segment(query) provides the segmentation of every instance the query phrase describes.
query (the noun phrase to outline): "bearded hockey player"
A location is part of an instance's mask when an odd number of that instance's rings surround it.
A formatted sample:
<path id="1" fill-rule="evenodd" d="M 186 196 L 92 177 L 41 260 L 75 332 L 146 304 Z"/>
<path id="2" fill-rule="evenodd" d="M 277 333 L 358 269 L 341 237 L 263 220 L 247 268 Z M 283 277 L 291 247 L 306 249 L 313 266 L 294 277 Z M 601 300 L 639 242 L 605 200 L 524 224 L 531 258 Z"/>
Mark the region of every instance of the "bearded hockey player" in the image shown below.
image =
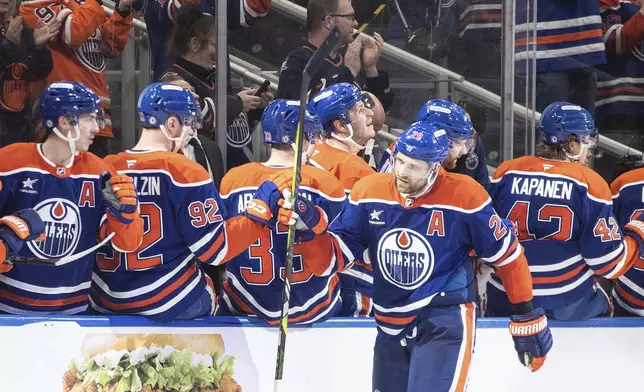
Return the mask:
<path id="1" fill-rule="evenodd" d="M 349 201 L 326 233 L 317 236 L 311 242 L 317 247 L 316 252 L 327 256 L 315 260 L 329 260 L 347 267 L 359 256 L 374 268 L 374 306 L 378 333 L 374 349 L 373 390 L 392 392 L 441 392 L 464 390 L 474 347 L 476 287 L 469 259 L 470 252 L 474 250 L 484 262 L 495 267 L 512 302 L 514 312 L 510 319 L 510 331 L 521 363 L 536 372 L 542 365 L 552 345 L 552 338 L 543 309 L 533 307 L 531 278 L 522 248 L 509 225 L 497 215 L 484 188 L 469 177 L 446 172 L 441 166 L 449 152 L 450 141 L 445 131 L 424 123 L 414 123 L 398 138 L 393 157 L 393 173 L 374 174 L 358 182 L 352 190 Z M 329 267 L 328 263 L 317 265 L 306 264 L 314 273 L 324 276 Z M 310 228 L 316 221 L 308 221 L 308 214 L 299 214 L 298 222 Z M 306 203 L 305 199 L 297 198 L 296 203 Z"/>
<path id="2" fill-rule="evenodd" d="M 103 120 L 99 97 L 82 84 L 73 82 L 57 82 L 47 87 L 40 97 L 40 108 L 43 126 L 49 136 L 43 144 L 28 143 L 11 145 L 1 149 L 0 174 L 0 214 L 9 215 L 26 208 L 33 208 L 44 222 L 46 237 L 41 241 L 30 240 L 19 249 L 11 248 L 17 255 L 29 258 L 56 259 L 74 255 L 95 246 L 98 232 L 101 241 L 113 233 L 112 246 L 125 252 L 131 252 L 141 244 L 143 233 L 143 222 L 139 214 L 139 206 L 132 179 L 126 175 L 116 174 L 112 166 L 87 151 L 100 128 Z M 77 314 L 88 310 L 88 296 L 95 257 L 93 253 L 62 266 L 28 265 L 16 264 L 11 270 L 0 275 L 0 311 L 17 314 Z M 113 174 L 103 190 L 104 172 Z M 20 215 L 27 222 L 34 220 Z M 31 232 L 36 232 L 30 222 Z"/>

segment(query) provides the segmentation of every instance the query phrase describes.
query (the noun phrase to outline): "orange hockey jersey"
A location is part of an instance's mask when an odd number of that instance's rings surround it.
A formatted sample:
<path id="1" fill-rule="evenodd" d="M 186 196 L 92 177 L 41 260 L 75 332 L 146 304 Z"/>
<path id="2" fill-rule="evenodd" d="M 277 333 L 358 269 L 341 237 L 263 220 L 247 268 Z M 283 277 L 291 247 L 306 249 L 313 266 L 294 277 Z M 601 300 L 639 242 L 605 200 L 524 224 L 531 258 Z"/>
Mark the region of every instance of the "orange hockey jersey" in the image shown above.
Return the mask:
<path id="1" fill-rule="evenodd" d="M 116 12 L 108 19 L 102 6 L 95 0 L 58 1 L 54 0 L 25 0 L 20 4 L 20 15 L 32 30 L 39 25 L 49 23 L 55 19 L 61 20 L 62 24 L 59 35 L 55 42 L 48 43 L 53 57 L 53 69 L 44 82 L 32 87 L 32 96 L 39 95 L 46 85 L 58 81 L 67 80 L 81 82 L 91 89 L 100 97 L 102 106 L 106 113 L 106 125 L 97 135 L 105 137 L 113 137 L 110 112 L 111 102 L 105 74 L 106 58 L 113 58 L 122 52 L 128 39 L 133 16 L 123 17 Z"/>
<path id="2" fill-rule="evenodd" d="M 321 142 L 316 144 L 312 158 L 308 162 L 314 166 L 320 168 L 334 175 L 342 184 L 346 193 L 348 194 L 356 182 L 362 178 L 375 172 L 365 161 L 356 155 L 331 146 L 325 142 Z"/>

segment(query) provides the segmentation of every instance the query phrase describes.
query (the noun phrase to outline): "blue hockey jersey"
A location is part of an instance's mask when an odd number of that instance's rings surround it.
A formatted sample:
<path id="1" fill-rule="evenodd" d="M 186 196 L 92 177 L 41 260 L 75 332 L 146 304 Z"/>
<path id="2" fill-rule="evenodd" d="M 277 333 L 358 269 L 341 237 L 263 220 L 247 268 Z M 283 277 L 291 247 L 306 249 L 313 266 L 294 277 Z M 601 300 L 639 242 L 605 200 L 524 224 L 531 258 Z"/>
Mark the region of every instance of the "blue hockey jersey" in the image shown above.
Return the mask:
<path id="1" fill-rule="evenodd" d="M 413 328 L 417 316 L 425 307 L 461 304 L 474 301 L 476 295 L 472 268 L 468 261 L 472 249 L 486 262 L 498 267 L 525 264 L 522 249 L 513 233 L 495 212 L 487 192 L 472 179 L 464 175 L 448 173 L 442 169 L 430 192 L 416 199 L 405 198 L 397 191 L 393 174 L 378 173 L 360 180 L 354 187 L 341 213 L 331 225 L 328 234 L 316 237 L 317 253 L 330 252 L 342 264 L 350 266 L 357 256 L 374 267 L 374 306 L 376 322 L 381 331 L 393 338 Z M 525 275 L 514 275 L 514 283 L 522 287 L 513 298 L 516 304 L 531 299 L 529 276 L 526 270 Z M 322 274 L 327 265 L 309 266 L 317 274 Z"/>
<path id="2" fill-rule="evenodd" d="M 106 202 L 103 196 L 100 175 L 104 170 L 115 174 L 113 167 L 91 153 L 80 152 L 71 165 L 65 166 L 56 165 L 45 157 L 40 144 L 12 144 L 0 150 L 0 215 L 5 216 L 25 208 L 34 208 L 45 223 L 46 238 L 43 242 L 32 241 L 23 246 L 20 256 L 48 259 L 56 259 L 77 254 L 96 245 L 99 226 L 106 213 Z M 8 272 L 0 275 L 0 312 L 19 314 L 77 314 L 87 310 L 94 255 L 92 254 L 62 266 L 23 265 L 17 264 Z M 111 219 L 107 229 L 116 234 L 112 241 L 119 249 L 132 250 L 138 246 L 141 235 L 140 222 L 132 225 L 116 224 Z"/>
<path id="3" fill-rule="evenodd" d="M 644 55 L 644 16 L 640 12 L 640 3 L 633 1 L 615 1 L 604 0 L 601 13 L 604 38 L 606 45 L 607 63 L 599 67 L 597 88 L 596 109 L 597 118 L 608 123 L 613 116 L 640 116 L 644 109 Z"/>
<path id="4" fill-rule="evenodd" d="M 226 265 L 228 278 L 220 302 L 221 307 L 235 314 L 255 314 L 272 324 L 278 323 L 281 316 L 283 280 L 288 229 L 279 224 L 274 230 L 263 228 L 260 236 L 255 243 L 232 260 Z M 329 274 L 324 277 L 316 277 L 304 267 L 301 251 L 308 246 L 306 242 L 295 247 L 293 262 L 289 316 L 289 322 L 294 323 L 320 322 L 334 315 L 340 307 L 338 278 L 335 273 L 338 268 L 337 264 L 329 269 Z M 242 213 L 260 184 L 274 174 L 284 170 L 284 167 L 272 167 L 259 163 L 250 163 L 229 171 L 221 182 L 222 197 L 231 216 L 236 216 Z M 302 165 L 300 194 L 322 208 L 330 221 L 338 214 L 345 199 L 344 192 L 340 183 L 330 174 L 317 168 Z"/>
<path id="5" fill-rule="evenodd" d="M 605 50 L 601 28 L 601 18 L 599 14 L 599 2 L 595 0 L 562 1 L 558 0 L 538 0 L 536 22 L 533 15 L 535 0 L 517 0 L 516 5 L 515 57 L 517 71 L 524 72 L 528 70 L 527 65 L 532 63 L 532 57 L 536 51 L 536 72 L 554 71 L 598 65 L 606 63 Z M 536 38 L 533 32 L 536 26 Z"/>
<path id="6" fill-rule="evenodd" d="M 162 151 L 128 151 L 105 157 L 119 172 L 127 174 L 134 179 L 145 226 L 143 242 L 136 252 L 124 254 L 109 247 L 101 248 L 97 253 L 90 299 L 94 308 L 102 313 L 133 314 L 144 315 L 160 321 L 168 321 L 182 314 L 207 291 L 212 295 L 212 312 L 215 304 L 213 284 L 198 268 L 198 262 L 218 265 L 248 247 L 259 236 L 259 224 L 244 217 L 236 218 L 237 222 L 228 219 L 225 206 L 220 200 L 218 190 L 203 167 L 180 154 Z"/>
<path id="7" fill-rule="evenodd" d="M 644 212 L 644 169 L 640 168 L 623 174 L 614 181 L 611 185 L 612 196 L 614 205 L 614 212 L 621 228 L 640 214 Z M 638 316 L 644 317 L 644 260 L 637 258 L 632 268 L 616 280 L 614 289 L 612 295 L 615 300 L 621 307 Z"/>
<path id="8" fill-rule="evenodd" d="M 595 275 L 611 279 L 621 276 L 628 266 L 635 247 L 625 241 L 613 212 L 610 191 L 605 181 L 594 171 L 578 163 L 548 160 L 531 156 L 526 156 L 502 163 L 494 174 L 490 193 L 499 214 L 513 222 L 529 263 L 533 282 L 534 305 L 548 310 L 562 308 L 575 302 L 592 291 Z M 498 278 L 494 274 L 490 283 L 501 290 Z"/>

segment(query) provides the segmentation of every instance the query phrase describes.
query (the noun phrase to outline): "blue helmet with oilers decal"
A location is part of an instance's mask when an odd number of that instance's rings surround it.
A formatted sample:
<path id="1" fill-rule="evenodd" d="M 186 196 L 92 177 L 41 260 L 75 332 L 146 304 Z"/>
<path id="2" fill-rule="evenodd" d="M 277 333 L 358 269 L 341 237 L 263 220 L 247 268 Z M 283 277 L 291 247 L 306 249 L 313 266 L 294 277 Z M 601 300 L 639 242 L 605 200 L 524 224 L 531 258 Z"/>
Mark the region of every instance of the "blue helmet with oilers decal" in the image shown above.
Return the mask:
<path id="1" fill-rule="evenodd" d="M 578 141 L 588 140 L 595 144 L 597 133 L 594 121 L 590 113 L 581 106 L 566 102 L 555 102 L 551 104 L 542 112 L 539 126 L 541 139 L 545 144 L 553 146 L 559 145 L 567 141 L 570 136 L 575 135 Z"/>
<path id="2" fill-rule="evenodd" d="M 39 101 L 42 124 L 48 134 L 52 132 L 57 126 L 59 117 L 63 116 L 69 118 L 73 124 L 77 123 L 80 116 L 84 114 L 96 113 L 100 129 L 102 128 L 104 119 L 103 112 L 100 106 L 100 99 L 93 91 L 81 83 L 68 81 L 63 81 L 50 84 L 41 94 Z"/>
<path id="3" fill-rule="evenodd" d="M 144 89 L 139 98 L 137 105 L 140 123 L 143 127 L 152 128 L 159 128 L 164 125 L 168 118 L 172 116 L 178 117 L 183 125 L 195 128 L 201 128 L 201 113 L 197 102 L 192 94 L 187 90 L 179 86 L 167 83 L 153 83 Z"/>
<path id="4" fill-rule="evenodd" d="M 295 143 L 299 118 L 300 102 L 291 100 L 278 99 L 271 102 L 265 109 L 262 115 L 261 121 L 264 134 L 264 142 L 271 144 L 291 144 Z M 304 129 L 304 134 L 309 142 L 315 142 L 316 136 L 321 132 L 322 128 L 318 117 L 305 110 Z"/>
<path id="5" fill-rule="evenodd" d="M 351 122 L 348 115 L 349 110 L 358 103 L 365 100 L 365 95 L 356 85 L 348 83 L 338 83 L 321 90 L 308 104 L 307 110 L 318 117 L 325 131 L 331 132 L 332 128 L 332 122 L 338 119 L 347 124 Z"/>
<path id="6" fill-rule="evenodd" d="M 397 139 L 394 150 L 394 154 L 398 152 L 411 158 L 420 160 L 431 163 L 442 163 L 447 156 L 450 148 L 450 141 L 446 131 L 432 124 L 428 124 L 423 122 L 416 122 L 409 126 Z"/>
<path id="7" fill-rule="evenodd" d="M 474 134 L 474 130 L 470 116 L 464 108 L 450 101 L 438 99 L 432 99 L 425 103 L 418 112 L 416 120 L 424 123 L 435 124 L 440 128 L 444 129 L 450 139 L 463 139 L 472 137 Z"/>

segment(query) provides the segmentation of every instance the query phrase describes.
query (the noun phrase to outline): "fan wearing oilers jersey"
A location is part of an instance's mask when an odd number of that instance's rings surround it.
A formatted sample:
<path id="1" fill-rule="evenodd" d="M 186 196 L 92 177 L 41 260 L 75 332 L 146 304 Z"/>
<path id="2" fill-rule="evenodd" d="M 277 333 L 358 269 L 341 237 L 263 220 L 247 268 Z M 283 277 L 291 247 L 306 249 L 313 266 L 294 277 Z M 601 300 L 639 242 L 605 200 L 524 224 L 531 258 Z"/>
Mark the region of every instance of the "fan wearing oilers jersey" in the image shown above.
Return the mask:
<path id="1" fill-rule="evenodd" d="M 194 318 L 214 314 L 216 305 L 213 283 L 199 268 L 199 263 L 218 265 L 227 261 L 249 247 L 259 236 L 263 228 L 279 209 L 278 202 L 282 196 L 276 184 L 269 177 L 251 194 L 245 210 L 230 218 L 209 173 L 199 164 L 178 153 L 200 126 L 201 116 L 197 101 L 188 90 L 172 84 L 154 82 L 141 93 L 138 103 L 139 121 L 143 128 L 140 139 L 133 149 L 106 158 L 117 170 L 132 176 L 140 200 L 141 214 L 145 222 L 145 233 L 142 244 L 133 253 L 125 254 L 111 247 L 104 247 L 97 252 L 90 299 L 94 310 L 103 313 L 130 314 L 143 315 L 157 321 Z M 289 178 L 274 179 L 281 186 L 288 186 Z"/>
<path id="2" fill-rule="evenodd" d="M 226 264 L 228 277 L 220 301 L 220 314 L 250 314 L 259 316 L 271 324 L 277 324 L 280 320 L 282 305 L 281 293 L 284 283 L 283 277 L 286 252 L 288 227 L 272 221 L 272 225 L 266 226 L 255 243 Z M 263 181 L 279 173 L 291 175 L 295 154 L 294 148 L 299 116 L 300 101 L 275 100 L 268 105 L 262 117 L 262 126 L 264 134 L 264 142 L 270 145 L 270 158 L 264 163 L 253 162 L 230 170 L 222 181 L 221 194 L 231 217 L 243 213 L 252 195 Z M 339 278 L 332 269 L 327 276 L 317 277 L 304 267 L 303 256 L 299 253 L 311 245 L 307 242 L 302 242 L 295 244 L 289 313 L 289 323 L 303 323 L 320 322 L 338 314 L 341 307 Z M 342 185 L 333 175 L 321 169 L 306 164 L 322 131 L 319 119 L 305 110 L 304 131 L 300 190 L 300 195 L 310 201 L 320 216 L 324 216 L 324 222 L 313 229 L 319 233 L 326 228 L 326 222 L 332 220 L 339 213 L 346 198 Z M 310 257 L 319 257 L 312 248 Z"/>
<path id="3" fill-rule="evenodd" d="M 622 231 L 614 214 L 609 186 L 596 172 L 585 166 L 598 137 L 592 117 L 585 108 L 566 102 L 554 102 L 543 111 L 540 122 L 540 135 L 535 156 L 527 156 L 504 162 L 497 169 L 492 179 L 491 194 L 496 209 L 501 216 L 511 221 L 524 248 L 532 276 L 535 306 L 544 308 L 548 317 L 560 320 L 583 320 L 612 313 L 612 306 L 607 295 L 596 282 L 596 277 L 616 279 L 624 275 L 638 259 L 639 244 L 642 240 L 641 221 L 628 222 L 631 218 L 624 219 L 624 231 Z M 500 282 L 499 277 L 495 272 L 487 286 L 487 314 L 499 317 L 509 315 L 510 309 L 505 291 Z"/>
<path id="4" fill-rule="evenodd" d="M 143 222 L 139 213 L 139 206 L 132 179 L 126 175 L 117 174 L 113 167 L 87 150 L 100 129 L 103 118 L 98 96 L 80 82 L 57 82 L 48 86 L 39 98 L 42 124 L 48 135 L 43 144 L 28 143 L 11 145 L 0 149 L 0 183 L 0 215 L 14 214 L 28 223 L 31 232 L 35 233 L 34 220 L 17 211 L 34 209 L 44 223 L 45 238 L 39 240 L 29 236 L 23 238 L 27 243 L 18 249 L 6 242 L 14 255 L 39 259 L 64 259 L 91 250 L 87 255 L 65 264 L 56 266 L 15 263 L 11 269 L 0 275 L 0 312 L 19 314 L 77 314 L 87 310 L 94 255 L 91 249 L 97 245 L 97 232 L 100 243 L 111 240 L 112 246 L 125 252 L 133 251 L 140 245 L 143 235 Z"/>
<path id="5" fill-rule="evenodd" d="M 347 196 L 358 180 L 375 173 L 371 166 L 357 155 L 376 134 L 372 122 L 373 113 L 369 108 L 374 106 L 370 97 L 351 83 L 339 83 L 324 89 L 309 102 L 308 110 L 319 117 L 326 137 L 315 145 L 315 149 L 309 163 L 330 173 L 340 181 Z M 342 289 L 343 307 L 340 316 L 372 316 L 371 292 L 373 281 L 371 267 L 357 260 L 353 269 L 340 274 Z"/>
<path id="6" fill-rule="evenodd" d="M 449 152 L 450 141 L 445 131 L 432 125 L 416 122 L 399 136 L 393 155 L 393 173 L 378 173 L 358 181 L 341 213 L 331 224 L 327 232 L 316 236 L 311 243 L 323 258 L 309 259 L 303 254 L 306 266 L 317 275 L 325 276 L 332 265 L 349 268 L 357 256 L 374 267 L 373 298 L 378 334 L 375 342 L 372 390 L 384 392 L 465 391 L 474 346 L 476 289 L 472 270 L 469 266 L 469 254 L 473 250 L 487 263 L 495 267 L 514 305 L 514 312 L 510 320 L 510 331 L 521 363 L 535 371 L 541 367 L 552 345 L 552 338 L 543 309 L 533 307 L 531 278 L 523 251 L 510 225 L 497 214 L 485 189 L 468 176 L 446 172 L 441 166 Z M 316 222 L 300 214 L 298 224 L 311 228 Z M 309 260 L 327 262 L 314 265 Z M 298 197 L 296 203 L 307 203 Z"/>
<path id="7" fill-rule="evenodd" d="M 476 163 L 473 171 L 468 169 L 467 160 L 465 165 L 460 171 L 457 167 L 457 162 L 460 158 L 473 154 L 479 159 L 477 154 L 473 151 L 477 143 L 477 136 L 472 124 L 469 114 L 459 105 L 446 100 L 436 99 L 432 99 L 427 101 L 419 110 L 417 116 L 416 121 L 433 124 L 440 128 L 445 130 L 450 140 L 450 151 L 446 159 L 443 163 L 443 167 L 449 171 L 466 174 L 477 180 L 480 184 L 487 188 L 489 181 L 485 164 Z M 381 172 L 391 172 L 392 168 L 391 153 L 395 147 L 395 140 L 382 155 L 378 171 Z M 485 173 L 480 173 L 481 170 L 485 170 Z"/>

